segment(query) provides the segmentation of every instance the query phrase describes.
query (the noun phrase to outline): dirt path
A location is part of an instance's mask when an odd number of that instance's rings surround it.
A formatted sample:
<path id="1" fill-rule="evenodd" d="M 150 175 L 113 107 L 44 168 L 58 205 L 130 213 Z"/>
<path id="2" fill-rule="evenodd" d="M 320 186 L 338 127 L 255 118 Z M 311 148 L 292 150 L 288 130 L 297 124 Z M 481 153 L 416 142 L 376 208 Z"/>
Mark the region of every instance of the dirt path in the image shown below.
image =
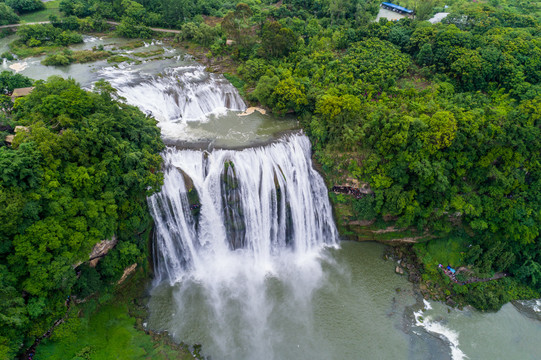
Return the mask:
<path id="1" fill-rule="evenodd" d="M 16 28 L 25 25 L 30 25 L 43 24 L 47 24 L 51 22 L 49 21 L 44 21 L 42 22 L 34 22 L 30 23 L 16 24 L 12 24 L 0 26 L 0 29 L 11 28 Z"/>
<path id="2" fill-rule="evenodd" d="M 510 276 L 510 274 L 501 272 L 499 273 L 495 273 L 493 277 L 487 278 L 485 278 L 471 277 L 467 280 L 463 282 L 457 280 L 456 275 L 460 272 L 456 272 L 454 275 L 449 269 L 448 271 L 445 267 L 440 269 L 450 278 L 450 280 L 457 284 L 462 285 L 473 283 L 482 282 L 486 282 L 494 280 L 497 280 L 505 277 Z"/>

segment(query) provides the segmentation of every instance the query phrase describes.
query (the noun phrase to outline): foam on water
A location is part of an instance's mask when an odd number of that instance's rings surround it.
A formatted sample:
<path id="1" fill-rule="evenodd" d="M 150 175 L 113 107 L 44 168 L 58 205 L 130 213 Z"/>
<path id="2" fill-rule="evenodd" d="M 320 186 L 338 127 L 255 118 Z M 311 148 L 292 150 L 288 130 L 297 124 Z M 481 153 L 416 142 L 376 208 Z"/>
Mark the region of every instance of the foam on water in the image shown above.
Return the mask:
<path id="1" fill-rule="evenodd" d="M 453 360 L 463 360 L 468 358 L 459 347 L 459 333 L 447 327 L 440 322 L 433 320 L 431 316 L 424 313 L 433 308 L 427 300 L 423 300 L 424 308 L 414 313 L 415 325 L 424 328 L 428 332 L 437 335 L 441 339 L 449 343 L 452 357 Z"/>
<path id="2" fill-rule="evenodd" d="M 128 103 L 139 107 L 142 111 L 152 115 L 158 120 L 164 136 L 170 138 L 181 138 L 187 122 L 194 121 L 206 121 L 210 115 L 223 114 L 228 111 L 242 111 L 247 107 L 236 90 L 223 76 L 207 73 L 202 66 L 197 65 L 183 66 L 165 69 L 162 74 L 154 75 L 144 73 L 139 70 L 131 69 L 129 65 L 109 67 L 100 70 L 100 76 L 108 81 L 118 90 L 118 94 L 126 99 Z"/>
<path id="3" fill-rule="evenodd" d="M 311 331 L 309 310 L 313 292 L 322 284 L 323 274 L 320 261 L 323 247 L 338 247 L 338 239 L 325 184 L 311 164 L 310 143 L 306 136 L 297 134 L 265 147 L 245 149 L 241 151 L 223 150 L 207 152 L 169 148 L 163 155 L 166 167 L 162 191 L 148 200 L 156 228 L 156 238 L 154 247 L 155 285 L 166 282 L 174 288 L 176 307 L 180 309 L 192 306 L 194 296 L 200 296 L 207 309 L 205 319 L 192 320 L 186 312 L 175 318 L 175 328 L 181 329 L 181 337 L 203 323 L 211 330 L 211 340 L 204 345 L 215 356 L 222 359 L 274 359 L 273 352 L 282 340 L 270 325 L 277 306 L 291 306 L 289 321 L 305 331 Z M 283 284 L 287 297 L 287 304 L 279 304 L 267 296 L 269 287 L 278 283 Z"/>

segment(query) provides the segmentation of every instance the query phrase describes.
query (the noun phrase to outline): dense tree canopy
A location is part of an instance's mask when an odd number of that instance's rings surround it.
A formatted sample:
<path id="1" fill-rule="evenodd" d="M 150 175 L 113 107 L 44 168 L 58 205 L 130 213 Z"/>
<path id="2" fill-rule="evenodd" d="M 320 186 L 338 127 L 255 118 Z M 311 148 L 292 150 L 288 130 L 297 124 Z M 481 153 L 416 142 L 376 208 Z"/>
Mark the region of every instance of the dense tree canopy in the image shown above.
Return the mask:
<path id="1" fill-rule="evenodd" d="M 0 26 L 4 25 L 17 23 L 19 21 L 19 17 L 17 15 L 13 10 L 13 9 L 4 3 L 0 3 Z"/>
<path id="2" fill-rule="evenodd" d="M 96 274 L 98 282 L 109 282 L 122 273 L 123 267 L 137 261 L 146 251 L 146 239 L 139 240 L 135 235 L 145 232 L 149 219 L 145 196 L 160 188 L 161 178 L 159 152 L 163 146 L 154 120 L 147 117 L 136 108 L 119 103 L 113 99 L 114 91 L 105 83 L 97 83 L 93 93 L 82 90 L 74 81 L 54 77 L 45 82 L 38 82 L 32 94 L 16 101 L 13 112 L 14 121 L 27 127 L 28 131 L 17 132 L 12 147 L 0 147 L 0 237 L 0 325 L 0 359 L 15 354 L 25 340 L 41 334 L 62 311 L 65 298 L 76 290 L 85 294 L 87 277 L 77 278 L 76 265 L 87 259 L 91 249 L 98 241 L 116 236 L 121 240 L 113 252 L 116 261 L 100 263 Z"/>
<path id="3" fill-rule="evenodd" d="M 31 12 L 39 10 L 44 9 L 45 7 L 42 1 L 38 0 L 5 0 L 6 4 L 19 13 L 24 13 Z"/>

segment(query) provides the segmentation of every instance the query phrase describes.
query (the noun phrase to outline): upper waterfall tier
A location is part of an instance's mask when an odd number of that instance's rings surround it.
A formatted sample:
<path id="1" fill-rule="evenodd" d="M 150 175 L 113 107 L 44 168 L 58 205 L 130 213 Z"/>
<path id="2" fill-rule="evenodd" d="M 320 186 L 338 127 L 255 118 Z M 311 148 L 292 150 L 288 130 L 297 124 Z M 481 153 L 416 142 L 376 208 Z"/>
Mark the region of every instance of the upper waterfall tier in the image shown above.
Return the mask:
<path id="1" fill-rule="evenodd" d="M 153 64 L 133 64 L 117 67 L 107 67 L 100 70 L 100 77 L 108 81 L 128 103 L 139 107 L 143 112 L 153 115 L 159 122 L 163 139 L 168 144 L 204 148 L 212 147 L 231 148 L 239 148 L 266 143 L 285 131 L 298 128 L 298 122 L 292 118 L 277 118 L 270 115 L 263 115 L 257 112 L 247 116 L 238 116 L 246 107 L 236 88 L 221 75 L 209 73 L 201 66 L 191 61 L 178 57 L 155 68 L 149 67 Z M 153 76 L 153 71 L 160 72 Z"/>
<path id="2" fill-rule="evenodd" d="M 138 106 L 143 111 L 152 114 L 159 122 L 184 122 L 201 120 L 213 113 L 230 110 L 243 111 L 246 106 L 236 89 L 222 76 L 206 72 L 203 66 L 196 65 L 167 68 L 159 75 L 149 75 L 142 72 L 115 68 L 107 68 L 102 70 L 102 74 L 118 91 L 120 96 L 124 97 L 128 103 Z"/>
<path id="3" fill-rule="evenodd" d="M 163 155 L 167 166 L 162 191 L 148 199 L 156 227 L 156 275 L 158 279 L 168 279 L 172 282 L 179 280 L 186 271 L 208 269 L 215 261 L 233 257 L 238 252 L 262 269 L 272 270 L 275 257 L 285 252 L 301 256 L 320 250 L 324 245 L 337 245 L 337 234 L 325 185 L 320 175 L 312 168 L 309 139 L 303 135 L 295 135 L 265 147 L 251 148 L 240 151 L 222 150 L 207 152 L 169 148 Z"/>

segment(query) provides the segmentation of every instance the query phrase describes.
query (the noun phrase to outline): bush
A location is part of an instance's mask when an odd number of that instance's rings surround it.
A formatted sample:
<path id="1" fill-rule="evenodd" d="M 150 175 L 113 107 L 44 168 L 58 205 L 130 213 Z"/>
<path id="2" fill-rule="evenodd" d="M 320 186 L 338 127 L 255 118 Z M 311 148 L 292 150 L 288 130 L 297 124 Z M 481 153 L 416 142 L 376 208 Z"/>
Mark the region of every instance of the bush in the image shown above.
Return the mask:
<path id="1" fill-rule="evenodd" d="M 60 28 L 56 28 L 50 24 L 40 24 L 36 25 L 27 25 L 21 26 L 17 32 L 20 38 L 19 42 L 27 44 L 30 47 L 36 47 L 44 44 L 65 46 L 83 42 L 82 35 L 69 30 L 64 31 Z"/>
<path id="2" fill-rule="evenodd" d="M 13 55 L 9 52 L 5 52 L 0 55 L 0 58 L 4 58 L 11 61 L 11 60 L 15 60 L 14 59 Z"/>
<path id="3" fill-rule="evenodd" d="M 141 25 L 134 20 L 130 18 L 124 18 L 121 22 L 116 28 L 116 32 L 119 36 L 129 38 L 150 38 L 152 35 L 152 30 L 144 25 Z"/>
<path id="4" fill-rule="evenodd" d="M 100 290 L 103 284 L 100 275 L 96 269 L 88 266 L 87 264 L 83 264 L 80 268 L 80 275 L 78 280 L 73 289 L 73 293 L 77 295 L 80 298 L 85 298 L 90 295 Z"/>
<path id="5" fill-rule="evenodd" d="M 41 61 L 42 64 L 48 66 L 65 66 L 70 64 L 73 62 L 73 58 L 69 57 L 69 55 L 63 54 L 54 54 L 56 55 L 51 55 L 47 56 L 44 60 Z"/>
<path id="6" fill-rule="evenodd" d="M 375 208 L 375 197 L 371 195 L 366 195 L 360 199 L 356 199 L 353 203 L 353 207 L 355 215 L 358 220 L 370 220 L 375 218 L 377 214 Z"/>
<path id="7" fill-rule="evenodd" d="M 19 13 L 25 13 L 45 9 L 45 6 L 42 1 L 38 0 L 6 0 L 6 4 Z"/>
<path id="8" fill-rule="evenodd" d="M 19 18 L 15 13 L 12 8 L 3 3 L 0 3 L 0 26 L 5 25 L 18 23 L 19 22 Z"/>

